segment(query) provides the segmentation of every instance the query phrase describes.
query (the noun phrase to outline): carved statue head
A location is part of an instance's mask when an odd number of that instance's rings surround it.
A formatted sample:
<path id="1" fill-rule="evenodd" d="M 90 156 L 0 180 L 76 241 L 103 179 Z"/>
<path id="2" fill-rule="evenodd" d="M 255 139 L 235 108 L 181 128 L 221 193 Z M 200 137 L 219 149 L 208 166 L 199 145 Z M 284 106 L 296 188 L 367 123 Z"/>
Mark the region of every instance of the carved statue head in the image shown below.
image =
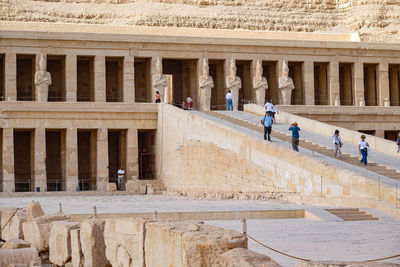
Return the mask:
<path id="1" fill-rule="evenodd" d="M 203 69 L 203 74 L 204 76 L 208 76 L 209 74 L 209 68 L 208 61 L 205 57 L 203 60 L 202 71 Z"/>
<path id="2" fill-rule="evenodd" d="M 235 60 L 233 59 L 231 59 L 230 68 L 230 75 L 235 76 L 236 76 L 236 72 L 237 68 L 236 67 Z"/>
<path id="3" fill-rule="evenodd" d="M 158 74 L 162 74 L 162 62 L 160 57 L 157 57 L 156 64 L 156 73 Z"/>
<path id="4" fill-rule="evenodd" d="M 256 77 L 260 78 L 258 77 L 262 77 L 263 71 L 262 64 L 261 66 L 261 61 L 259 60 L 257 60 L 256 67 L 256 75 L 255 73 Z"/>
<path id="5" fill-rule="evenodd" d="M 43 54 L 40 55 L 39 65 L 39 69 L 42 71 L 44 71 L 46 67 L 46 62 L 45 55 Z"/>
<path id="6" fill-rule="evenodd" d="M 289 72 L 289 68 L 286 60 L 283 60 L 282 71 L 282 76 L 287 77 L 288 77 Z"/>

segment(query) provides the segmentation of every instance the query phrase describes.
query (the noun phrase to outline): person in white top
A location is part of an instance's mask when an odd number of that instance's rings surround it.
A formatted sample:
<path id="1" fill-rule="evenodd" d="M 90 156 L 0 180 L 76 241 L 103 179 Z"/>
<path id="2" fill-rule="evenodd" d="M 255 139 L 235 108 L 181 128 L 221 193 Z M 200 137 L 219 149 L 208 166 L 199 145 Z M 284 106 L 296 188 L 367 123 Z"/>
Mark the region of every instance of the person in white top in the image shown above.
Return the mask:
<path id="1" fill-rule="evenodd" d="M 339 130 L 335 130 L 335 132 L 333 136 L 332 135 L 332 139 L 334 146 L 334 154 L 335 158 L 336 158 L 338 154 L 339 158 L 340 160 L 342 156 L 341 148 L 343 144 L 343 143 L 339 134 Z"/>
<path id="2" fill-rule="evenodd" d="M 233 99 L 231 92 L 231 90 L 228 90 L 228 93 L 226 95 L 227 105 L 228 111 L 231 110 L 233 111 L 233 106 L 232 97 Z"/>
<path id="3" fill-rule="evenodd" d="M 271 113 L 273 108 L 273 104 L 272 103 L 271 104 L 272 100 L 270 100 L 266 102 L 265 107 L 266 108 L 266 112 L 270 112 Z"/>
<path id="4" fill-rule="evenodd" d="M 362 154 L 362 158 L 360 162 L 363 163 L 364 163 L 365 166 L 367 166 L 367 158 L 369 149 L 369 145 L 367 141 L 364 139 L 366 138 L 365 135 L 361 135 L 361 140 L 360 140 L 358 148 L 359 148 L 359 153 Z"/>
<path id="5" fill-rule="evenodd" d="M 124 190 L 124 179 L 125 171 L 122 167 L 117 171 L 118 177 L 118 190 Z"/>
<path id="6" fill-rule="evenodd" d="M 275 124 L 276 121 L 275 116 L 277 114 L 279 114 L 278 108 L 277 107 L 272 99 L 270 101 L 272 104 L 272 110 L 271 114 Z"/>

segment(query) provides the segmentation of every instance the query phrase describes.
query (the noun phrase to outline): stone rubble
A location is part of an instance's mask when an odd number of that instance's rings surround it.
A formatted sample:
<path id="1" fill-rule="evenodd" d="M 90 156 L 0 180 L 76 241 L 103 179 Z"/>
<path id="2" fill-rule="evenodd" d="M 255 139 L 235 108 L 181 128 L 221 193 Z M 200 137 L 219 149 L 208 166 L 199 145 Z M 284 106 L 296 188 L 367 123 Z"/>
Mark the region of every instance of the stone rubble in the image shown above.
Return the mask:
<path id="1" fill-rule="evenodd" d="M 8 210 L 3 210 L 1 216 L 1 228 L 3 229 L 1 233 L 1 238 L 6 241 L 10 239 L 24 239 L 24 236 L 22 228 L 22 224 L 27 220 L 27 216 L 25 211 L 21 210 L 16 211 L 16 209 L 6 209 Z"/>
<path id="2" fill-rule="evenodd" d="M 51 229 L 49 241 L 49 258 L 51 262 L 60 266 L 64 265 L 71 260 L 72 253 L 71 246 L 71 236 L 70 231 L 79 227 L 79 222 L 56 221 L 51 223 Z"/>
<path id="3" fill-rule="evenodd" d="M 20 239 L 11 239 L 7 241 L 6 241 L 4 245 L 0 248 L 3 249 L 12 249 L 27 248 L 31 247 L 31 245 L 30 243 Z"/>

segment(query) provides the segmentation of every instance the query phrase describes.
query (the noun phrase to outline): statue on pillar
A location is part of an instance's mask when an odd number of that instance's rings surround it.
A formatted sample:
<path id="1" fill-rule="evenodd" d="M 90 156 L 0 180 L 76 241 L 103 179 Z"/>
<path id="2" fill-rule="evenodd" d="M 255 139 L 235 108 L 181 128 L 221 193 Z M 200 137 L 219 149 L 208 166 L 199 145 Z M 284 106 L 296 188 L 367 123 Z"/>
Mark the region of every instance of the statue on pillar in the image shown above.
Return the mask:
<path id="1" fill-rule="evenodd" d="M 293 80 L 289 76 L 289 69 L 286 60 L 283 60 L 282 71 L 282 75 L 279 79 L 279 88 L 281 92 L 282 98 L 282 104 L 285 105 L 290 105 L 291 103 L 291 96 L 292 92 L 295 88 Z"/>
<path id="2" fill-rule="evenodd" d="M 336 106 L 340 106 L 340 100 L 339 95 L 337 95 L 335 96 L 334 105 Z"/>
<path id="3" fill-rule="evenodd" d="M 229 71 L 229 75 L 226 78 L 226 83 L 227 91 L 230 90 L 232 95 L 233 100 L 233 109 L 236 110 L 238 109 L 239 91 L 242 86 L 241 80 L 240 77 L 236 76 L 236 72 L 237 70 L 236 66 L 235 61 L 236 60 L 232 59 L 231 60 Z"/>
<path id="4" fill-rule="evenodd" d="M 52 82 L 51 79 L 51 75 L 50 73 L 46 71 L 46 60 L 44 54 L 41 54 L 39 64 L 39 71 L 36 72 L 35 75 L 36 97 L 37 96 L 36 98 L 38 102 L 46 102 L 48 98 L 48 94 L 49 84 L 50 86 Z"/>
<path id="5" fill-rule="evenodd" d="M 253 79 L 253 88 L 255 91 L 255 100 L 256 104 L 260 105 L 264 105 L 265 97 L 265 92 L 268 88 L 268 83 L 266 78 L 262 77 L 263 71 L 262 65 L 260 60 L 257 60 L 256 67 L 255 77 Z"/>
<path id="6" fill-rule="evenodd" d="M 165 102 L 164 97 L 165 88 L 168 86 L 168 80 L 166 76 L 162 74 L 162 62 L 160 57 L 157 57 L 156 64 L 156 73 L 152 75 L 152 83 L 154 94 L 155 96 L 157 91 L 159 92 L 161 102 Z"/>
<path id="7" fill-rule="evenodd" d="M 359 106 L 365 106 L 365 100 L 363 96 L 360 96 L 359 99 Z"/>
<path id="8" fill-rule="evenodd" d="M 209 111 L 210 110 L 211 102 L 211 90 L 214 86 L 213 80 L 211 76 L 209 76 L 209 69 L 208 60 L 204 58 L 203 61 L 202 70 L 202 74 L 199 79 L 200 95 L 200 109 L 205 111 Z"/>

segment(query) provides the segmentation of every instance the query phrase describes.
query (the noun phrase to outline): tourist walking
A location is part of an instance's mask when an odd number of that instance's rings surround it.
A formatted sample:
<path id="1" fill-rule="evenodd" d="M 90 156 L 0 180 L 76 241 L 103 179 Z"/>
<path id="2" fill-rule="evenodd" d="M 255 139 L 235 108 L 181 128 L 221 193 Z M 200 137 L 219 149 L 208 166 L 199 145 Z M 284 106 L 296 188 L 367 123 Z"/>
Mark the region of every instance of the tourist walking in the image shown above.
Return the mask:
<path id="1" fill-rule="evenodd" d="M 117 183 L 118 181 L 118 190 L 124 190 L 124 180 L 125 170 L 121 167 L 117 172 L 118 178 Z"/>
<path id="2" fill-rule="evenodd" d="M 261 119 L 261 122 L 264 126 L 264 140 L 267 140 L 272 142 L 271 137 L 271 133 L 272 129 L 273 119 L 270 112 L 266 112 L 265 116 Z"/>
<path id="3" fill-rule="evenodd" d="M 188 110 L 193 110 L 193 101 L 191 97 L 187 97 L 186 99 L 187 107 Z"/>
<path id="4" fill-rule="evenodd" d="M 299 134 L 300 128 L 298 126 L 297 122 L 294 122 L 290 127 L 288 130 L 292 132 L 292 147 L 295 151 L 299 152 L 298 145 L 299 147 Z"/>
<path id="5" fill-rule="evenodd" d="M 270 100 L 272 104 L 272 110 L 271 114 L 274 122 L 275 124 L 275 115 L 278 114 L 279 114 L 278 108 L 277 107 L 272 99 Z"/>
<path id="6" fill-rule="evenodd" d="M 231 93 L 231 90 L 228 90 L 228 93 L 226 94 L 227 106 L 228 112 L 229 110 L 233 111 L 233 97 Z"/>
<path id="7" fill-rule="evenodd" d="M 155 103 L 161 103 L 160 95 L 159 91 L 156 91 L 155 94 Z"/>
<path id="8" fill-rule="evenodd" d="M 272 112 L 273 105 L 272 102 L 271 104 L 272 100 L 267 100 L 266 104 L 265 105 L 266 112 Z"/>
<path id="9" fill-rule="evenodd" d="M 370 149 L 369 146 L 368 142 L 364 139 L 366 139 L 365 135 L 361 135 L 361 140 L 359 142 L 359 147 L 358 145 L 359 151 L 359 152 L 362 156 L 362 159 L 360 161 L 362 164 L 363 162 L 366 167 L 367 165 L 367 158 L 369 150 Z"/>
<path id="10" fill-rule="evenodd" d="M 399 153 L 400 149 L 400 134 L 399 132 L 398 137 L 396 143 L 398 147 L 397 149 L 397 153 Z"/>
<path id="11" fill-rule="evenodd" d="M 342 154 L 341 149 L 343 145 L 343 143 L 339 134 L 339 130 L 335 130 L 333 137 L 332 135 L 332 139 L 334 146 L 334 157 L 337 158 L 337 155 L 341 160 Z"/>

